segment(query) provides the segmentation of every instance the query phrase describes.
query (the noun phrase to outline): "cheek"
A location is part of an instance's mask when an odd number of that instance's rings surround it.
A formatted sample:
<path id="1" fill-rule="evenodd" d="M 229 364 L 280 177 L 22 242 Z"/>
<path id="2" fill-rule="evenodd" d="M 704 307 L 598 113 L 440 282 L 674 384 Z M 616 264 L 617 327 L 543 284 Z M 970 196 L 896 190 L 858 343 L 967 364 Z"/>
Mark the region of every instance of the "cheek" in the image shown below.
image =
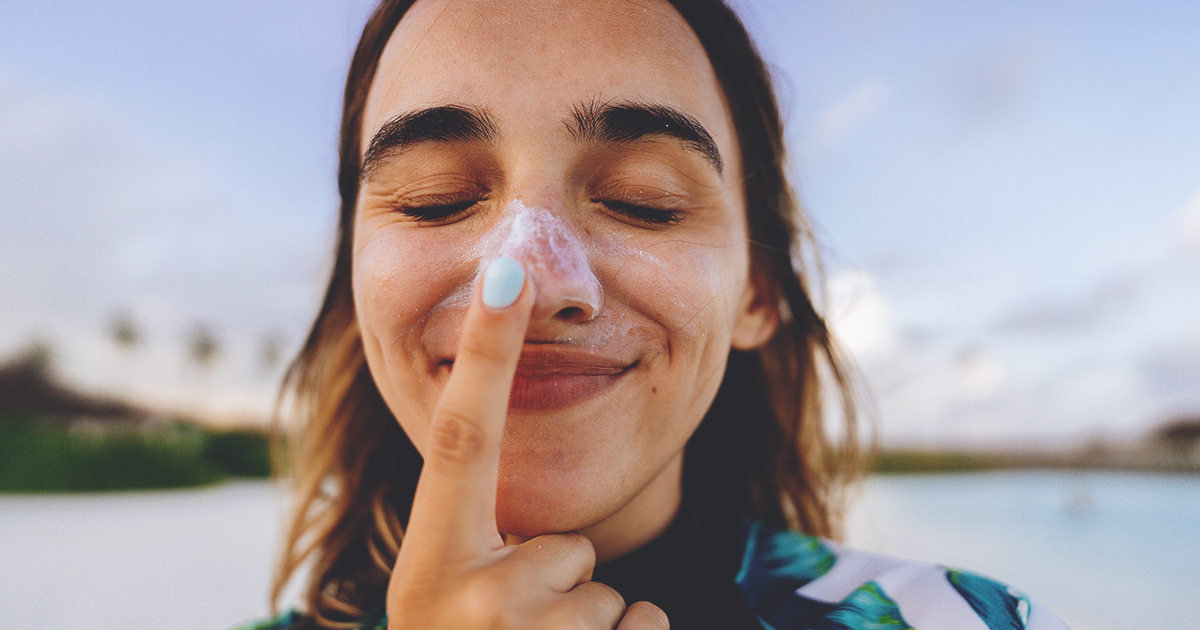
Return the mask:
<path id="1" fill-rule="evenodd" d="M 356 310 L 364 336 L 370 336 L 386 347 L 402 341 L 412 333 L 414 328 L 439 302 L 444 301 L 448 292 L 453 292 L 455 260 L 445 248 L 432 247 L 423 239 L 415 239 L 399 230 L 381 230 L 366 238 L 354 254 L 353 285 Z"/>
<path id="2" fill-rule="evenodd" d="M 423 433 L 419 427 L 409 425 L 427 416 L 440 394 L 431 374 L 434 366 L 425 350 L 425 338 L 432 322 L 441 322 L 462 312 L 470 298 L 472 272 L 464 268 L 456 249 L 432 241 L 424 235 L 408 230 L 383 228 L 365 236 L 356 247 L 352 272 L 355 307 L 369 368 L 384 400 L 412 438 Z M 460 301 L 462 308 L 452 308 Z"/>
<path id="3" fill-rule="evenodd" d="M 707 340 L 715 344 L 726 343 L 738 298 L 745 283 L 746 269 L 745 256 L 738 246 L 663 239 L 627 253 L 615 280 L 631 307 L 656 321 L 670 337 L 673 352 L 682 349 L 677 346 L 688 341 Z"/>

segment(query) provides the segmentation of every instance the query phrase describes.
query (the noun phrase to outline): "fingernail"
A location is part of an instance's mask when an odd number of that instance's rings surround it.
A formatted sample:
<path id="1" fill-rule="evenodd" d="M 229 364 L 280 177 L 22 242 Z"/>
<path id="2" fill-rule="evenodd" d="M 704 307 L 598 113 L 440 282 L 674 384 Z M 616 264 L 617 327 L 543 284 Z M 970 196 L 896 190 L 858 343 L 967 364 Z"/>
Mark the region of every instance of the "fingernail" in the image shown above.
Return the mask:
<path id="1" fill-rule="evenodd" d="M 499 257 L 489 263 L 484 272 L 482 291 L 482 298 L 485 305 L 496 309 L 508 307 L 514 303 L 520 295 L 524 282 L 525 275 L 523 269 L 519 263 L 510 257 Z"/>

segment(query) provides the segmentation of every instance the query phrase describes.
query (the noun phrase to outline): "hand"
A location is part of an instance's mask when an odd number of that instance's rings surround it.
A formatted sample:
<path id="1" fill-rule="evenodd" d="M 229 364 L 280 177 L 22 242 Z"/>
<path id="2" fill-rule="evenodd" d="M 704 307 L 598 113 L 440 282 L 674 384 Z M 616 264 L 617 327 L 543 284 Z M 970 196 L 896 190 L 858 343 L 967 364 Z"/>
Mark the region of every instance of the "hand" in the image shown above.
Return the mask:
<path id="1" fill-rule="evenodd" d="M 596 557 L 590 541 L 580 533 L 547 534 L 507 547 L 496 526 L 495 507 L 500 449 L 511 387 L 531 314 L 535 290 L 512 259 L 498 259 L 489 266 L 469 308 L 451 375 L 429 427 L 422 469 L 407 529 L 388 587 L 387 609 L 390 630 L 553 629 L 666 630 L 669 626 L 665 613 L 653 605 L 642 601 L 627 608 L 621 596 L 612 588 L 590 580 Z"/>

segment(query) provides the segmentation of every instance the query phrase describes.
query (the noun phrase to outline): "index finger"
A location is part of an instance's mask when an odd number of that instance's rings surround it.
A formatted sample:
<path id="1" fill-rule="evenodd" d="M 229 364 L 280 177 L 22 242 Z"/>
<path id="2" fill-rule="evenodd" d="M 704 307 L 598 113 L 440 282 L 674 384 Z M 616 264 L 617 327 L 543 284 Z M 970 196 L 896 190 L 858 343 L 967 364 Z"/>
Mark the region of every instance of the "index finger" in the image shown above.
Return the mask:
<path id="1" fill-rule="evenodd" d="M 456 557 L 466 559 L 475 554 L 504 546 L 495 525 L 495 507 L 500 447 L 512 383 L 532 311 L 533 289 L 520 265 L 510 258 L 497 258 L 486 267 L 469 307 L 449 379 L 429 426 L 423 467 L 415 494 L 404 546 L 441 563 Z"/>

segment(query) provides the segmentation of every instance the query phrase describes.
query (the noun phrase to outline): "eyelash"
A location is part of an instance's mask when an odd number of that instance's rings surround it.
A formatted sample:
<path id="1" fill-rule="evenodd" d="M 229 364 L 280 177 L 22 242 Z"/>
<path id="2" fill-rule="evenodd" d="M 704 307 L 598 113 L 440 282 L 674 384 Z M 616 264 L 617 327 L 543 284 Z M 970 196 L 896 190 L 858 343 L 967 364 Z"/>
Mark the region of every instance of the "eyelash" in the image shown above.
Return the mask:
<path id="1" fill-rule="evenodd" d="M 600 200 L 599 202 L 610 210 L 640 222 L 653 225 L 671 226 L 679 224 L 683 218 L 683 213 L 673 210 L 654 208 L 613 200 Z"/>
<path id="2" fill-rule="evenodd" d="M 670 226 L 677 225 L 683 220 L 683 213 L 678 211 L 647 207 L 615 200 L 596 200 L 609 210 L 641 223 L 658 226 Z M 447 220 L 467 210 L 483 199 L 481 198 L 472 198 L 450 203 L 400 207 L 396 209 L 403 214 L 416 220 L 434 222 Z"/>
<path id="3" fill-rule="evenodd" d="M 428 221 L 432 222 L 448 220 L 472 207 L 483 198 L 471 198 L 444 204 L 437 204 L 414 206 L 405 206 L 397 208 L 400 213 L 419 221 Z"/>

